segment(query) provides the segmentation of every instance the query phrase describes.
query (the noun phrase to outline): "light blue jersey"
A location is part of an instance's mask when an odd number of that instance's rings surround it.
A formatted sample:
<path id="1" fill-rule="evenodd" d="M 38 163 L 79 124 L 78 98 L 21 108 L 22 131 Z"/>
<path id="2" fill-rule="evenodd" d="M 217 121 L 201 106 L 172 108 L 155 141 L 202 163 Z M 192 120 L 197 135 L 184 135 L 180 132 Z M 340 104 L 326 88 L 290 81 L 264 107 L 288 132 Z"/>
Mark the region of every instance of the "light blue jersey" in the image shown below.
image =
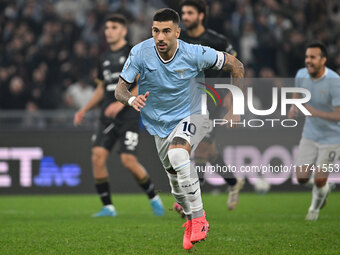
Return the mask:
<path id="1" fill-rule="evenodd" d="M 197 88 L 197 84 L 193 80 L 194 77 L 204 78 L 204 70 L 209 68 L 220 69 L 224 66 L 224 54 L 208 47 L 190 44 L 177 39 L 177 49 L 172 59 L 165 61 L 161 58 L 156 49 L 155 43 L 153 37 L 140 43 L 133 47 L 121 73 L 121 78 L 131 84 L 139 73 L 140 75 L 138 82 L 138 94 L 145 94 L 148 90 L 150 93 L 145 105 L 141 112 L 143 123 L 151 135 L 157 135 L 161 137 L 167 137 L 180 121 L 190 115 L 201 113 L 201 100 L 202 90 Z"/>
<path id="2" fill-rule="evenodd" d="M 329 112 L 334 111 L 334 107 L 340 106 L 340 76 L 335 72 L 328 68 L 327 67 L 324 76 L 318 79 L 312 79 L 309 74 L 306 68 L 301 68 L 296 75 L 296 86 L 310 90 L 311 96 L 310 105 L 318 110 Z M 340 144 L 340 122 L 331 121 L 316 117 L 311 117 L 307 116 L 306 119 L 302 135 L 303 138 L 309 139 L 322 144 Z"/>

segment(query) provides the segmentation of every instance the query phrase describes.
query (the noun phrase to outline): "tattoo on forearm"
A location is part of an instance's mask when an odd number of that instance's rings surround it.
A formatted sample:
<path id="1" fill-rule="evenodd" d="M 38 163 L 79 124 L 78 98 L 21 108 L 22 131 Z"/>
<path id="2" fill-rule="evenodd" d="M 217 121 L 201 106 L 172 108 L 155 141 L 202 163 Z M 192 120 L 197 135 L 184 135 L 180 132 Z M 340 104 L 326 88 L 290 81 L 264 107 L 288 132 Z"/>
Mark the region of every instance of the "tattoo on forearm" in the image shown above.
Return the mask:
<path id="1" fill-rule="evenodd" d="M 224 52 L 226 59 L 225 58 L 225 63 L 223 69 L 225 71 L 227 71 L 231 73 L 231 83 L 237 86 L 243 90 L 243 92 L 245 92 L 244 81 L 243 82 L 244 74 L 244 69 L 243 65 L 238 59 L 233 56 L 229 54 Z"/>
<path id="2" fill-rule="evenodd" d="M 122 79 L 120 77 L 115 91 L 115 96 L 117 100 L 126 105 L 127 104 L 129 99 L 132 95 L 129 90 L 128 90 L 131 85 Z"/>
<path id="3" fill-rule="evenodd" d="M 224 53 L 226 58 L 225 63 L 223 69 L 224 71 L 228 71 L 231 72 L 232 77 L 235 78 L 243 78 L 244 76 L 244 69 L 243 65 L 238 59 L 227 53 Z"/>

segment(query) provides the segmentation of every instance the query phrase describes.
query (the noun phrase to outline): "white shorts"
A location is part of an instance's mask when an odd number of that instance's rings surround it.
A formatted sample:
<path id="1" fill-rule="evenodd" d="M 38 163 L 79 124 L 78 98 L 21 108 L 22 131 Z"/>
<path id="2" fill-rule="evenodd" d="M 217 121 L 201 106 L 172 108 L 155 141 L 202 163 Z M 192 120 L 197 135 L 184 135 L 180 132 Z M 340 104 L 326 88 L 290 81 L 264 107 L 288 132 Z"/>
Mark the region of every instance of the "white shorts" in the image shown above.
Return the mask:
<path id="1" fill-rule="evenodd" d="M 336 145 L 330 144 L 321 144 L 309 139 L 302 138 L 299 145 L 296 163 L 297 166 L 302 166 L 306 164 L 311 165 L 313 164 L 317 166 L 323 166 L 323 164 L 330 164 L 337 163 L 338 159 L 340 155 L 340 145 L 334 144 Z"/>
<path id="2" fill-rule="evenodd" d="M 178 124 L 170 134 L 168 137 L 162 138 L 156 135 L 155 136 L 155 142 L 159 157 L 162 163 L 164 168 L 167 170 L 172 167 L 169 160 L 168 155 L 168 150 L 171 143 L 174 137 L 180 137 L 186 140 L 191 146 L 192 152 L 196 149 L 198 145 L 206 135 L 207 133 L 211 132 L 212 128 L 212 123 L 207 115 L 191 115 L 182 120 Z"/>

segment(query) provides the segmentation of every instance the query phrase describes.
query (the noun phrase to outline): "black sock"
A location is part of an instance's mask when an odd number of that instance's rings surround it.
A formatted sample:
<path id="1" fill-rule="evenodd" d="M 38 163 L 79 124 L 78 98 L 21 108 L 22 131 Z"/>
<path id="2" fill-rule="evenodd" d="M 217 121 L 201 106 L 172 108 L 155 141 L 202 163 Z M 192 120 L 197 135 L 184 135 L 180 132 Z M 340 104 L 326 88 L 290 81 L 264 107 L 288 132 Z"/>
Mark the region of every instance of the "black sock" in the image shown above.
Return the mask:
<path id="1" fill-rule="evenodd" d="M 104 178 L 102 179 L 98 179 L 94 180 L 96 181 L 95 185 L 98 195 L 99 195 L 102 202 L 104 206 L 112 204 L 110 190 L 108 178 Z"/>
<path id="2" fill-rule="evenodd" d="M 229 186 L 234 186 L 237 182 L 237 180 L 233 174 L 233 173 L 228 171 L 223 177 L 225 181 L 226 181 Z M 210 162 L 211 164 L 215 166 L 218 165 L 222 167 L 225 166 L 225 163 L 221 155 L 219 155 L 221 154 L 217 155 L 215 159 Z"/>
<path id="3" fill-rule="evenodd" d="M 150 200 L 156 196 L 156 194 L 155 190 L 154 185 L 151 180 L 149 176 L 147 176 L 142 180 L 138 180 L 138 182 L 140 186 L 148 196 Z"/>

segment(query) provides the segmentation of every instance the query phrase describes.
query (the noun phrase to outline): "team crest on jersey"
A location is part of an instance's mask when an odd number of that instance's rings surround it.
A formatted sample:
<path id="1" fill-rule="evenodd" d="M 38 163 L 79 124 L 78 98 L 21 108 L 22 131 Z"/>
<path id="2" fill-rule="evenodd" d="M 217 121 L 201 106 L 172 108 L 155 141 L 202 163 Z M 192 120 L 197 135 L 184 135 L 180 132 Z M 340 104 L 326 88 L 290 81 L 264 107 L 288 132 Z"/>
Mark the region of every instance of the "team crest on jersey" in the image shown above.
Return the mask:
<path id="1" fill-rule="evenodd" d="M 110 65 L 110 61 L 109 60 L 105 60 L 107 61 L 104 61 L 103 65 L 104 67 Z"/>
<path id="2" fill-rule="evenodd" d="M 186 69 L 179 70 L 175 70 L 175 72 L 178 72 L 180 76 L 181 79 L 185 78 L 184 77 L 184 73 L 187 69 L 188 70 L 188 68 Z"/>

